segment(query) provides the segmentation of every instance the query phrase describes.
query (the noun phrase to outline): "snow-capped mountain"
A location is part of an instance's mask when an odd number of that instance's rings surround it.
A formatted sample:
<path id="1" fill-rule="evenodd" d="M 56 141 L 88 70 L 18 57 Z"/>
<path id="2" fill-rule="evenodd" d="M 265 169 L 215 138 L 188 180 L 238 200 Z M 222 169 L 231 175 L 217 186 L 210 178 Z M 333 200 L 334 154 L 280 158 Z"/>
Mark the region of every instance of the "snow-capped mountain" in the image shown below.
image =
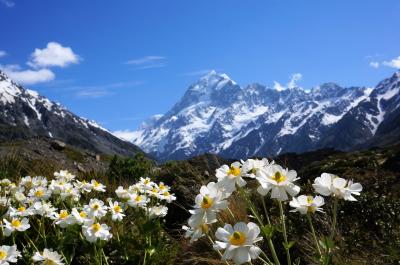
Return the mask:
<path id="1" fill-rule="evenodd" d="M 6 141 L 20 139 L 26 139 L 32 137 L 45 137 L 58 139 L 68 144 L 96 152 L 129 156 L 133 155 L 141 149 L 132 144 L 122 140 L 116 137 L 93 121 L 79 117 L 57 103 L 53 102 L 34 91 L 26 89 L 15 83 L 2 72 L 0 70 L 0 141 Z"/>
<path id="2" fill-rule="evenodd" d="M 259 84 L 253 84 L 242 88 L 226 75 L 212 71 L 189 87 L 181 100 L 169 111 L 164 115 L 155 117 L 135 131 L 134 143 L 150 154 L 162 160 L 173 159 L 181 159 L 204 153 L 215 153 L 230 158 L 244 158 L 258 155 L 269 156 L 287 152 L 303 152 L 328 147 L 344 150 L 348 150 L 368 144 L 379 144 L 386 134 L 391 136 L 389 143 L 400 142 L 399 108 L 400 104 L 400 71 L 381 82 L 374 88 L 364 87 L 342 87 L 334 83 L 326 83 L 309 90 L 294 86 L 283 90 L 272 89 Z M 392 122 L 397 120 L 397 126 Z"/>

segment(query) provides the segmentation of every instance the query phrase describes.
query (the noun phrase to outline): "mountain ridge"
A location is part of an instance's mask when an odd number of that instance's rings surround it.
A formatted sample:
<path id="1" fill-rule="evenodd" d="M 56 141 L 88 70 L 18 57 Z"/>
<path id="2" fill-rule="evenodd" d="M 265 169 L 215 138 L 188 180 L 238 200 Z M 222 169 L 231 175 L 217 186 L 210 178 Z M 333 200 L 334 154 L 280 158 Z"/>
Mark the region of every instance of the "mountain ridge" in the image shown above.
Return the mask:
<path id="1" fill-rule="evenodd" d="M 204 153 L 215 153 L 227 158 L 243 158 L 260 155 L 278 155 L 284 152 L 302 152 L 315 150 L 321 148 L 337 148 L 344 151 L 370 144 L 379 144 L 379 140 L 373 138 L 386 118 L 394 115 L 391 119 L 397 121 L 396 111 L 400 105 L 400 72 L 396 72 L 390 77 L 383 80 L 375 87 L 344 87 L 332 82 L 322 84 L 309 90 L 294 85 L 289 88 L 280 91 L 255 83 L 242 88 L 227 75 L 212 71 L 190 86 L 181 99 L 165 114 L 149 125 L 136 131 L 133 143 L 139 146 L 152 155 L 162 160 L 183 159 Z M 383 134 L 393 134 L 391 126 L 386 125 L 388 132 Z M 399 134 L 396 133 L 390 137 L 396 139 Z"/>
<path id="2" fill-rule="evenodd" d="M 28 139 L 34 137 L 45 137 L 58 139 L 68 144 L 99 153 L 112 154 L 116 154 L 126 156 L 132 156 L 136 153 L 141 151 L 138 147 L 133 144 L 120 139 L 111 134 L 110 132 L 93 121 L 77 116 L 58 103 L 56 103 L 40 95 L 35 91 L 24 88 L 11 80 L 4 72 L 0 71 L 0 141 L 6 141 L 22 139 Z"/>

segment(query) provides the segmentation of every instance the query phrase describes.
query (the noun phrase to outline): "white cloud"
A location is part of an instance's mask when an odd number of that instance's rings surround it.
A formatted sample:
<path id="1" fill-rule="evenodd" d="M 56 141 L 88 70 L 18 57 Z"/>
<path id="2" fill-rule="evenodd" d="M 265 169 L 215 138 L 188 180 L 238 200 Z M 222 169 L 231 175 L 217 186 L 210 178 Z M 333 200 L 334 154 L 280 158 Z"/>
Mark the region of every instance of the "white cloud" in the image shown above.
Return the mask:
<path id="1" fill-rule="evenodd" d="M 369 63 L 370 66 L 374 68 L 379 68 L 380 64 L 381 63 L 373 61 Z"/>
<path id="2" fill-rule="evenodd" d="M 297 86 L 297 82 L 301 80 L 302 78 L 302 74 L 300 73 L 294 73 L 296 74 L 292 74 L 290 81 L 287 86 L 289 88 L 293 88 Z"/>
<path id="3" fill-rule="evenodd" d="M 146 56 L 144 57 L 127 61 L 126 64 L 137 65 L 149 64 L 150 63 L 159 62 L 165 60 L 166 58 L 162 56 Z"/>
<path id="4" fill-rule="evenodd" d="M 76 96 L 80 98 L 99 98 L 111 95 L 113 93 L 107 90 L 103 89 L 90 89 L 86 90 L 83 90 L 76 93 Z"/>
<path id="5" fill-rule="evenodd" d="M 128 130 L 121 130 L 117 131 L 111 132 L 114 133 L 112 134 L 119 138 L 132 142 L 136 137 L 137 136 L 137 132 Z"/>
<path id="6" fill-rule="evenodd" d="M 50 67 L 52 66 L 65 67 L 71 64 L 79 63 L 80 59 L 78 55 L 74 53 L 70 47 L 64 47 L 60 44 L 56 42 L 49 42 L 46 48 L 42 49 L 36 49 L 31 55 L 31 60 L 27 64 L 32 67 L 38 68 L 43 67 Z"/>
<path id="7" fill-rule="evenodd" d="M 286 85 L 286 86 L 281 85 L 279 82 L 275 81 L 274 82 L 274 86 L 273 86 L 275 90 L 280 91 L 284 90 L 288 88 L 293 88 L 298 86 L 297 83 L 299 81 L 302 79 L 302 74 L 300 73 L 295 73 L 291 75 L 290 78 L 289 82 Z"/>
<path id="8" fill-rule="evenodd" d="M 147 56 L 140 58 L 130 60 L 126 62 L 125 63 L 125 64 L 132 65 L 136 66 L 135 70 L 139 70 L 157 68 L 167 67 L 166 61 L 167 57 L 162 56 L 150 55 L 152 56 Z"/>
<path id="9" fill-rule="evenodd" d="M 399 57 L 393 59 L 390 61 L 384 61 L 382 64 L 389 67 L 400 69 L 400 56 L 397 56 Z"/>
<path id="10" fill-rule="evenodd" d="M 15 6 L 15 2 L 10 0 L 0 0 L 0 3 L 4 4 L 5 6 L 11 8 Z"/>
<path id="11" fill-rule="evenodd" d="M 1 50 L 0 51 L 0 58 L 6 56 L 7 54 L 5 51 Z"/>
<path id="12" fill-rule="evenodd" d="M 48 82 L 54 79 L 55 75 L 52 71 L 48 69 L 33 70 L 27 69 L 29 70 L 22 70 L 19 65 L 8 65 L 4 66 L 0 66 L 1 69 L 14 81 L 21 84 L 26 85 L 30 85 L 39 83 Z"/>

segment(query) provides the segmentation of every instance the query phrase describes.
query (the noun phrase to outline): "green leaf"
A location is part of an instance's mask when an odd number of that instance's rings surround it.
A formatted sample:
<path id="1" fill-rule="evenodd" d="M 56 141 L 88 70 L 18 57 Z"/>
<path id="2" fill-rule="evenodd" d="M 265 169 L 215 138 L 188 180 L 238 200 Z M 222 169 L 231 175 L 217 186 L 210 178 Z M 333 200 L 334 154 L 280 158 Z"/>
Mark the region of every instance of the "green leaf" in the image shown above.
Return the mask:
<path id="1" fill-rule="evenodd" d="M 269 225 L 265 225 L 263 228 L 262 226 L 262 230 L 265 235 L 268 239 L 272 238 L 273 234 L 275 230 L 275 227 L 273 225 L 267 224 Z"/>
<path id="2" fill-rule="evenodd" d="M 287 244 L 283 242 L 283 245 L 286 250 L 288 250 L 292 247 L 294 246 L 295 242 L 296 241 L 291 241 L 287 243 Z"/>

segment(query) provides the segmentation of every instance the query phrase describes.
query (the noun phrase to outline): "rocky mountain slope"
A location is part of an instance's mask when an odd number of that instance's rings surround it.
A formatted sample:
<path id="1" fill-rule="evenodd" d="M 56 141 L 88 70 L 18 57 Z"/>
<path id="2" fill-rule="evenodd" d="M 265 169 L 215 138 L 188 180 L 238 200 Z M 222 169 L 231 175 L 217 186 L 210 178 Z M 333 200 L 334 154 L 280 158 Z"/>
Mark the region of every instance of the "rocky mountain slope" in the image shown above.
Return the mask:
<path id="1" fill-rule="evenodd" d="M 400 143 L 400 71 L 380 82 L 375 88 L 365 87 L 342 87 L 334 83 L 326 83 L 308 90 L 295 86 L 282 90 L 272 89 L 259 84 L 253 84 L 246 87 L 241 87 L 226 75 L 212 71 L 191 86 L 177 104 L 164 115 L 157 116 L 144 123 L 136 133 L 133 143 L 139 146 L 145 151 L 161 160 L 182 159 L 204 153 L 214 153 L 229 158 L 244 158 L 254 156 L 270 156 L 290 152 L 302 152 L 325 148 L 335 148 L 341 150 L 350 150 L 370 146 Z"/>
<path id="2" fill-rule="evenodd" d="M 114 154 L 128 156 L 132 156 L 141 149 L 131 143 L 121 140 L 94 122 L 77 116 L 63 107 L 59 104 L 53 102 L 34 91 L 26 89 L 14 82 L 0 71 L 0 141 L 6 142 L 14 140 L 27 139 L 34 137 L 45 137 L 57 139 L 74 146 L 92 151 L 97 153 Z"/>

